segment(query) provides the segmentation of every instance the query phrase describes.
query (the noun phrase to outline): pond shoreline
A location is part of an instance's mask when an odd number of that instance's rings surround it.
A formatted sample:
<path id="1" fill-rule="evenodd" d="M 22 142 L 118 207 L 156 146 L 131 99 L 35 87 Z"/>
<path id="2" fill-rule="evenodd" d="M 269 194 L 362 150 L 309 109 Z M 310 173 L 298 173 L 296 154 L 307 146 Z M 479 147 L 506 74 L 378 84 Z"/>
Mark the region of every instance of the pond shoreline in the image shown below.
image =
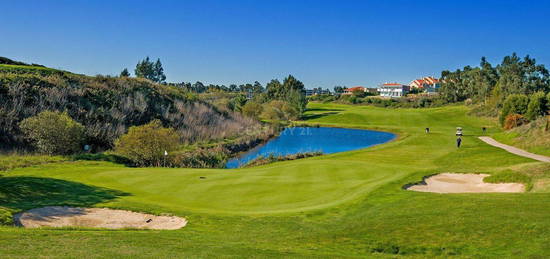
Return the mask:
<path id="1" fill-rule="evenodd" d="M 324 127 L 319 126 L 311 127 L 301 125 L 285 128 L 279 135 L 262 144 L 257 146 L 250 150 L 233 157 L 227 161 L 225 168 L 232 169 L 242 167 L 251 161 L 259 157 L 267 157 L 271 156 L 282 157 L 303 153 L 320 152 L 324 154 L 331 154 L 362 149 L 389 142 L 397 139 L 399 135 L 391 132 L 366 129 L 347 128 L 339 127 Z"/>

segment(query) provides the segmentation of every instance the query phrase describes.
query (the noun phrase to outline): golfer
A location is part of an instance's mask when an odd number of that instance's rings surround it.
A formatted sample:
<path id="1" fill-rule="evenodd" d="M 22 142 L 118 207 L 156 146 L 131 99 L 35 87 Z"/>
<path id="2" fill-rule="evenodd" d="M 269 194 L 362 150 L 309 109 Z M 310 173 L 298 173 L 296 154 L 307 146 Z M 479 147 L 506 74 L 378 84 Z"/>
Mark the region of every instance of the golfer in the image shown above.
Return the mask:
<path id="1" fill-rule="evenodd" d="M 460 136 L 459 135 L 456 141 L 457 147 L 458 148 L 460 148 L 461 144 L 462 141 Z"/>

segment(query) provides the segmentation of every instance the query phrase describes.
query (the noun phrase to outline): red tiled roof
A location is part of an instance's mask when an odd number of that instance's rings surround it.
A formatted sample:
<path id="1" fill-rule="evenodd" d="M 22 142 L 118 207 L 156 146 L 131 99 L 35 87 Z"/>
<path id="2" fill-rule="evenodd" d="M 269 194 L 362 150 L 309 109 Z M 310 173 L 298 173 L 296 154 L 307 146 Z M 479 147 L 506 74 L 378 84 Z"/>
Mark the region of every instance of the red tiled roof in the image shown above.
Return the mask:
<path id="1" fill-rule="evenodd" d="M 364 92 L 364 87 L 360 86 L 355 86 L 357 87 L 348 88 L 343 91 L 345 91 L 354 92 L 352 91 L 359 90 L 363 90 Z"/>

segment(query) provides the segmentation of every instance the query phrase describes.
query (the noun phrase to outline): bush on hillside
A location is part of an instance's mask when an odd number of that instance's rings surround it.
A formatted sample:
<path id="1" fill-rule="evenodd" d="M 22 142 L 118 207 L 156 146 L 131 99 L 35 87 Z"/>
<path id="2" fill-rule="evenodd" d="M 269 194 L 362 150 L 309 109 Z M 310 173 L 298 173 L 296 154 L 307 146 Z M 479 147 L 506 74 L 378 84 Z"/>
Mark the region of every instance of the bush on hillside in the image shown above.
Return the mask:
<path id="1" fill-rule="evenodd" d="M 512 94 L 507 97 L 504 102 L 499 119 L 502 126 L 504 124 L 505 120 L 509 114 L 515 114 L 524 115 L 527 111 L 529 100 L 529 99 L 526 95 L 518 94 Z"/>
<path id="2" fill-rule="evenodd" d="M 526 118 L 530 120 L 535 120 L 539 117 L 541 116 L 545 116 L 549 108 L 544 92 L 537 92 L 531 96 L 526 114 Z"/>
<path id="3" fill-rule="evenodd" d="M 294 120 L 299 117 L 300 113 L 296 107 L 285 101 L 277 100 L 272 101 L 263 105 L 263 111 L 260 118 L 271 120 Z"/>
<path id="4" fill-rule="evenodd" d="M 120 137 L 115 143 L 115 151 L 119 154 L 131 160 L 136 166 L 161 166 L 165 158 L 165 151 L 170 152 L 175 150 L 179 147 L 180 140 L 174 129 L 170 128 L 164 128 L 159 120 L 155 120 L 145 125 L 130 127 L 128 133 Z"/>
<path id="5" fill-rule="evenodd" d="M 148 80 L 128 77 L 86 76 L 62 72 L 44 74 L 30 72 L 52 70 L 28 67 L 24 69 L 11 69 L 7 71 L 0 69 L 0 143 L 10 146 L 23 146 L 27 145 L 21 131 L 17 125 L 24 119 L 46 110 L 66 112 L 76 121 L 82 124 L 86 130 L 87 142 L 97 151 L 112 148 L 114 141 L 127 131 L 129 127 L 144 124 L 158 118 L 165 126 L 174 128 L 186 143 L 235 137 L 245 130 L 253 128 L 262 128 L 258 122 L 233 111 L 221 112 L 186 90 L 172 86 L 157 84 Z"/>
<path id="6" fill-rule="evenodd" d="M 522 125 L 528 123 L 528 120 L 523 116 L 519 114 L 510 114 L 506 116 L 504 123 L 504 129 L 511 129 Z"/>
<path id="7" fill-rule="evenodd" d="M 263 109 L 261 104 L 252 101 L 248 101 L 242 108 L 242 113 L 246 116 L 253 118 L 258 118 L 262 112 Z"/>
<path id="8" fill-rule="evenodd" d="M 34 146 L 41 152 L 49 154 L 59 154 L 64 155 L 78 152 L 81 148 L 81 145 L 84 138 L 84 128 L 80 123 L 76 122 L 66 113 L 53 112 L 49 111 L 44 111 L 35 116 L 25 119 L 20 123 L 20 127 L 24 133 L 27 139 L 31 140 Z"/>

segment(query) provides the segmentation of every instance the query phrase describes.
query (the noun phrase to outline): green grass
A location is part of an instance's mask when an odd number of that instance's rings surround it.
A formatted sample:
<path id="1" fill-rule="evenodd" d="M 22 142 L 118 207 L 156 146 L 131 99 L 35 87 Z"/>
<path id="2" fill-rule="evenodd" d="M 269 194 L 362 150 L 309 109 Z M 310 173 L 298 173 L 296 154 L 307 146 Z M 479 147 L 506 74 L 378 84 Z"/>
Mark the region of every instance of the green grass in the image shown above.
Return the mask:
<path id="1" fill-rule="evenodd" d="M 32 230 L 0 226 L 0 254 L 6 257 L 115 257 L 119 258 L 244 257 L 408 257 L 417 258 L 453 256 L 467 258 L 495 257 L 542 258 L 550 256 L 550 190 L 546 188 L 549 168 L 545 164 L 517 156 L 486 144 L 477 139 L 482 126 L 489 126 L 489 134 L 498 133 L 500 129 L 490 120 L 467 116 L 467 107 L 455 106 L 427 109 L 387 109 L 371 107 L 311 103 L 306 114 L 308 124 L 386 130 L 400 134 L 397 139 L 389 143 L 366 149 L 298 160 L 279 162 L 258 167 L 228 170 L 209 169 L 128 168 L 113 163 L 96 161 L 64 162 L 12 170 L 0 178 L 0 205 L 14 211 L 48 205 L 94 206 L 118 208 L 155 213 L 167 213 L 187 217 L 190 223 L 184 229 L 173 231 L 129 231 L 46 229 Z M 516 194 L 439 194 L 404 191 L 402 185 L 421 180 L 423 176 L 441 172 L 474 172 L 496 174 L 506 170 L 535 173 L 529 176 L 535 184 L 532 192 Z M 457 126 L 463 127 L 465 135 L 462 148 L 456 149 L 454 133 Z M 424 133 L 424 127 L 430 127 L 431 134 Z M 21 190 L 9 186 L 23 186 Z"/>

